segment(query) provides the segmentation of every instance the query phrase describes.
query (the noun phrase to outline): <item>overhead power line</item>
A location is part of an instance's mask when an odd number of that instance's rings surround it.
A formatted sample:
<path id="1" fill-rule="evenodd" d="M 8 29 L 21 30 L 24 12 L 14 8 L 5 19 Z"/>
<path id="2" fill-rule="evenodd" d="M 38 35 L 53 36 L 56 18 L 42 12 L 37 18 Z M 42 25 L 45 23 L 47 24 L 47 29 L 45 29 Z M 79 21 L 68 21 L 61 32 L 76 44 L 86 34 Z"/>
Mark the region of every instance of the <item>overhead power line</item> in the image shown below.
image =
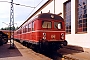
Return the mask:
<path id="1" fill-rule="evenodd" d="M 29 6 L 20 4 L 14 3 L 12 4 L 23 6 L 25 7 L 36 8 L 36 7 Z M 4 1 L 0 1 L 0 2 L 4 2 L 11 3 L 13 2 Z"/>
<path id="2" fill-rule="evenodd" d="M 43 0 L 42 0 L 38 3 L 40 4 L 37 4 L 35 8 L 30 12 L 28 16 L 31 15 L 31 14 L 35 9 L 37 7 L 41 4 Z"/>

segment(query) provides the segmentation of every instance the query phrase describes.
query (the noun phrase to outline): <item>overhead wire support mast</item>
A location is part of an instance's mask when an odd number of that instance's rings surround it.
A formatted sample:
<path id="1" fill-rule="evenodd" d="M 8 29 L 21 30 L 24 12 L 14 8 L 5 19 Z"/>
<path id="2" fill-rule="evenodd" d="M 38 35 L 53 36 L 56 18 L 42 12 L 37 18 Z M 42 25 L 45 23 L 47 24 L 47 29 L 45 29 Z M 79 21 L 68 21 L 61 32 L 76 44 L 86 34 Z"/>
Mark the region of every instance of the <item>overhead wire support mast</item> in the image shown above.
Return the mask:
<path id="1" fill-rule="evenodd" d="M 10 45 L 9 49 L 15 49 L 14 42 L 14 9 L 13 4 L 22 6 L 26 7 L 35 8 L 37 7 L 34 7 L 23 5 L 15 3 L 13 3 L 13 0 L 10 1 L 12 2 L 4 1 L 0 1 L 0 2 L 4 2 L 11 3 L 10 16 Z"/>
<path id="2" fill-rule="evenodd" d="M 11 4 L 10 15 L 10 45 L 9 49 L 15 49 L 14 42 L 14 9 L 13 4 L 13 0 L 11 0 Z"/>

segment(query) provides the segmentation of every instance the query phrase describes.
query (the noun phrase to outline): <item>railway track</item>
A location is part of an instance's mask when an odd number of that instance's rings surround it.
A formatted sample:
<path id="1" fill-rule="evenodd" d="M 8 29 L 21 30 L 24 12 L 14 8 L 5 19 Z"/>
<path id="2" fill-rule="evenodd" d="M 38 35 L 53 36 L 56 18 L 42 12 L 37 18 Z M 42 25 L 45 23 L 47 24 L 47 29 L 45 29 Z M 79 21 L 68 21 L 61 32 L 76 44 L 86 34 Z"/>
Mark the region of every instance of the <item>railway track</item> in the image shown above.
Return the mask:
<path id="1" fill-rule="evenodd" d="M 75 48 L 76 49 L 72 48 L 66 48 L 68 47 L 64 48 L 66 47 L 60 49 L 54 54 L 58 54 L 53 57 L 57 57 L 58 58 L 53 60 L 90 60 L 90 53 L 88 52 L 84 52 L 83 50 L 79 50 Z M 77 48 L 78 48 L 78 47 L 77 46 Z"/>
<path id="2" fill-rule="evenodd" d="M 54 60 L 90 60 L 90 53 L 88 52 L 84 52 L 84 51 L 79 49 L 79 50 L 75 48 L 71 48 L 65 47 L 60 49 L 56 52 L 49 52 L 45 53 L 47 52 L 43 53 L 43 54 L 48 57 Z M 77 48 L 78 48 L 78 47 L 77 46 Z"/>
<path id="3" fill-rule="evenodd" d="M 66 47 L 62 48 L 58 50 L 55 52 L 47 51 L 49 52 L 42 52 L 44 53 L 40 52 L 39 53 L 44 55 L 50 58 L 52 59 L 50 60 L 90 60 L 90 56 L 89 58 L 90 54 L 90 53 L 86 52 L 85 52 L 81 49 L 80 49 L 77 47 L 78 48 L 74 47 L 76 48 L 69 47 Z M 26 47 L 28 48 L 27 45 Z M 79 50 L 78 51 L 78 49 L 79 49 Z"/>

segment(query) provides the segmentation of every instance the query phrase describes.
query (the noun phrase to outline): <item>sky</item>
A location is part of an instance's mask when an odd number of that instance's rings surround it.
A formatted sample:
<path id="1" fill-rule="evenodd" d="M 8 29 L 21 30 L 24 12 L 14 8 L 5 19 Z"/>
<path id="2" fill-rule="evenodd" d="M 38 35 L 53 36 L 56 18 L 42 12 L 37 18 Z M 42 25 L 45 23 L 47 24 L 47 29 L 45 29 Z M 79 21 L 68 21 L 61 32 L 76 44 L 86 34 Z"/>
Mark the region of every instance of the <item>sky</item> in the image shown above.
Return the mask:
<path id="1" fill-rule="evenodd" d="M 27 17 L 28 18 L 37 10 L 48 0 L 13 0 L 13 3 L 16 3 L 21 5 L 15 5 L 16 4 L 12 5 L 14 6 L 14 24 L 15 22 L 14 26 L 17 27 L 18 26 L 19 27 L 26 19 L 27 21 Z M 7 2 L 11 2 L 11 0 L 0 0 L 1 1 L 8 1 L 6 2 L 0 2 L 0 28 L 4 28 L 9 26 L 10 20 L 10 10 L 11 4 Z M 27 6 L 32 6 L 30 7 L 25 7 Z M 31 7 L 35 7 L 36 8 L 31 8 Z M 24 6 L 20 6 L 22 5 L 26 5 Z"/>

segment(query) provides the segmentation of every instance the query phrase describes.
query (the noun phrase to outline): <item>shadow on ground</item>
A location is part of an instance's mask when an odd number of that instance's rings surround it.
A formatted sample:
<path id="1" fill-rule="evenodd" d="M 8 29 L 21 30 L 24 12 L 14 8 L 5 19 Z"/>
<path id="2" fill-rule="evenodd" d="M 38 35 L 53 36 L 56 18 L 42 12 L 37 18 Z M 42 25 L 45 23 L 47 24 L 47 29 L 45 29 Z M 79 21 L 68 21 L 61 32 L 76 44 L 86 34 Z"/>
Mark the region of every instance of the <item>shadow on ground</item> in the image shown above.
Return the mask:
<path id="1" fill-rule="evenodd" d="M 2 46 L 0 46 L 0 58 L 13 57 L 22 56 L 22 55 L 18 49 L 17 49 L 15 45 L 15 49 L 8 49 L 10 46 L 10 44 L 5 44 Z"/>
<path id="2" fill-rule="evenodd" d="M 66 46 L 58 50 L 59 53 L 68 54 L 79 53 L 84 52 L 83 48 L 79 46 L 69 45 L 67 46 Z"/>
<path id="3" fill-rule="evenodd" d="M 59 50 L 52 52 L 51 51 L 42 53 L 43 54 L 48 57 L 54 60 L 62 60 L 63 55 L 66 55 L 71 54 L 84 52 L 83 48 L 78 46 L 69 45 L 67 46 L 59 49 Z"/>

